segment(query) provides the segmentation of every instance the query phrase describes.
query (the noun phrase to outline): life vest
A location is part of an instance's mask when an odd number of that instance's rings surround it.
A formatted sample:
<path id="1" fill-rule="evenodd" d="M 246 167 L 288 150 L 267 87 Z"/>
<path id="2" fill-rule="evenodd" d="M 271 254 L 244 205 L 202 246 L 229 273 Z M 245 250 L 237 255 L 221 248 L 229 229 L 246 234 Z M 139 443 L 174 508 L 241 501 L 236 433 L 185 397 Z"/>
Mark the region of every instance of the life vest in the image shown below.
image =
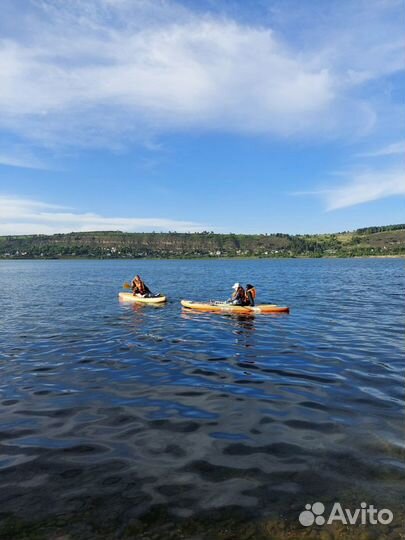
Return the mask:
<path id="1" fill-rule="evenodd" d="M 142 280 L 140 280 L 137 282 L 137 286 L 139 293 L 140 294 L 145 294 L 145 286 Z"/>
<path id="2" fill-rule="evenodd" d="M 246 296 L 249 293 L 251 293 L 252 296 L 255 301 L 256 297 L 256 289 L 257 288 L 253 287 L 251 288 L 246 291 Z"/>
<path id="3" fill-rule="evenodd" d="M 136 276 L 132 282 L 132 288 L 134 292 L 134 294 L 139 294 L 143 295 L 148 293 L 150 292 L 147 286 L 146 285 L 140 277 Z"/>
<path id="4" fill-rule="evenodd" d="M 250 304 L 254 305 L 254 302 L 256 298 L 256 291 L 255 287 L 250 287 L 252 288 L 247 289 L 245 295 L 245 301 L 249 306 Z M 253 302 L 251 300 L 252 298 Z"/>

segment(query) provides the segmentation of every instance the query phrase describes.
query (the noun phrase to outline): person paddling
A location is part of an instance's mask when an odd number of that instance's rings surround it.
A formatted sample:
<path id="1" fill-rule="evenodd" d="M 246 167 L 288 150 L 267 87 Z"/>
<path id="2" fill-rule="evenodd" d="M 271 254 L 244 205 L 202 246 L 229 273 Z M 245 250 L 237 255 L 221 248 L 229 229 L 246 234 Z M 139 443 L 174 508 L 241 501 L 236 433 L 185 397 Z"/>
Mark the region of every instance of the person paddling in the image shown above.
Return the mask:
<path id="1" fill-rule="evenodd" d="M 234 305 L 238 305 L 242 306 L 245 305 L 246 295 L 244 288 L 242 287 L 240 283 L 236 282 L 233 286 L 232 288 L 234 291 L 231 298 L 228 302 Z"/>
<path id="2" fill-rule="evenodd" d="M 145 297 L 153 295 L 152 294 L 151 290 L 149 288 L 141 278 L 139 275 L 136 275 L 132 281 L 131 284 L 131 288 L 133 292 L 133 296 L 138 295 Z"/>
<path id="3" fill-rule="evenodd" d="M 256 290 L 254 286 L 250 284 L 247 284 L 246 286 L 245 299 L 246 303 L 245 305 L 253 307 L 255 306 Z"/>

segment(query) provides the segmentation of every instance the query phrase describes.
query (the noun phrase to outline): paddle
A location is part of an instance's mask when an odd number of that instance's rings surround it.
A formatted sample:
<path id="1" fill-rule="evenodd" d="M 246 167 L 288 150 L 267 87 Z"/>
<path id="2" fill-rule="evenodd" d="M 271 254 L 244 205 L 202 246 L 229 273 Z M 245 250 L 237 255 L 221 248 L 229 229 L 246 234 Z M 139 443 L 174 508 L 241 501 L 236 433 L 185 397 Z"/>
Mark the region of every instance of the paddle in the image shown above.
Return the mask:
<path id="1" fill-rule="evenodd" d="M 132 288 L 130 284 L 127 282 L 126 281 L 123 285 L 123 288 L 126 289 L 130 289 Z"/>

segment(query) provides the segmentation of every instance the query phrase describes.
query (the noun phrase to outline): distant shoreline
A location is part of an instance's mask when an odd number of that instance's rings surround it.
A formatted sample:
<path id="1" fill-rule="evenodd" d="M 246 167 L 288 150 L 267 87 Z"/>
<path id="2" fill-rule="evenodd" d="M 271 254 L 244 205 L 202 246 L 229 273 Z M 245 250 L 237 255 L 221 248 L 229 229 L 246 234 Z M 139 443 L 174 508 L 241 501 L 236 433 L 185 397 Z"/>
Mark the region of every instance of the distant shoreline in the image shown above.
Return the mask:
<path id="1" fill-rule="evenodd" d="M 196 261 L 200 260 L 209 261 L 216 261 L 221 260 L 226 261 L 249 260 L 296 260 L 337 259 L 335 260 L 352 259 L 405 259 L 405 254 L 400 254 L 396 255 L 374 255 L 334 256 L 330 255 L 318 256 L 307 256 L 303 255 L 279 257 L 248 256 L 244 257 L 224 257 L 146 257 L 138 257 L 134 258 L 118 257 L 68 257 L 70 256 L 62 257 L 0 257 L 0 262 L 5 261 L 54 261 L 58 260 L 63 261 L 149 261 Z"/>
<path id="2" fill-rule="evenodd" d="M 201 233 L 127 233 L 116 231 L 62 233 L 51 235 L 34 235 L 0 236 L 0 259 L 50 259 L 87 259 L 94 260 L 117 259 L 121 260 L 166 259 L 183 260 L 196 259 L 200 260 L 225 259 L 237 260 L 245 259 L 326 258 L 400 257 L 405 256 L 405 224 L 365 228 L 333 234 L 303 235 L 291 235 L 282 233 L 260 234 L 220 234 L 206 231 Z"/>

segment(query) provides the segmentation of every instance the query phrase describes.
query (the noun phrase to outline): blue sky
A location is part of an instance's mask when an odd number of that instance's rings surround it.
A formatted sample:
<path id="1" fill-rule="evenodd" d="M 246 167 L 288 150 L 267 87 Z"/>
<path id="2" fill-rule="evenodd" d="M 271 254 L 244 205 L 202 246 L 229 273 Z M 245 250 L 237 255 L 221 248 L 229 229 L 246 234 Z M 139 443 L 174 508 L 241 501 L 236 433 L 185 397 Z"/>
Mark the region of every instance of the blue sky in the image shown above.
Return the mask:
<path id="1" fill-rule="evenodd" d="M 405 222 L 405 41 L 405 6 L 402 0 L 280 0 L 268 1 L 160 0 L 1 0 L 0 16 L 0 234 L 50 233 L 87 230 L 261 232 L 313 233 L 347 230 L 365 226 Z"/>

